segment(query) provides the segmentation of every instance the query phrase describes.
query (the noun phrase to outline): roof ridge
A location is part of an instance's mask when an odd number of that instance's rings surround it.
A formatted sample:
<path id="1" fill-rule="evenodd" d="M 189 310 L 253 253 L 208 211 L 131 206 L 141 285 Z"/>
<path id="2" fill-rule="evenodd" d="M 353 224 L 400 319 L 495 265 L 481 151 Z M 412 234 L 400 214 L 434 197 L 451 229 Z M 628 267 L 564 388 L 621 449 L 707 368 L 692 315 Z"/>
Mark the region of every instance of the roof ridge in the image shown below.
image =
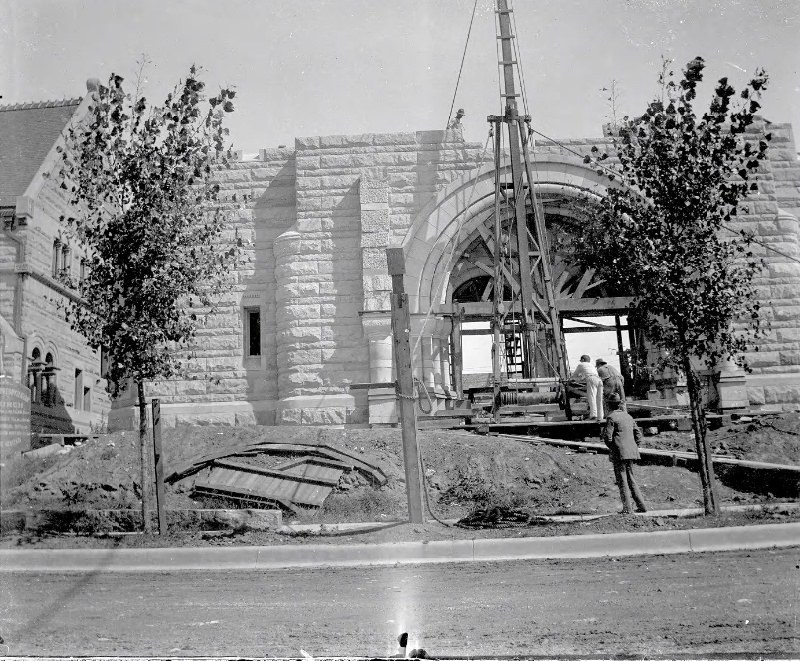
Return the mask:
<path id="1" fill-rule="evenodd" d="M 0 112 L 34 109 L 48 108 L 65 107 L 75 106 L 79 105 L 82 99 L 80 96 L 75 98 L 37 102 L 27 102 L 5 105 L 0 105 Z"/>

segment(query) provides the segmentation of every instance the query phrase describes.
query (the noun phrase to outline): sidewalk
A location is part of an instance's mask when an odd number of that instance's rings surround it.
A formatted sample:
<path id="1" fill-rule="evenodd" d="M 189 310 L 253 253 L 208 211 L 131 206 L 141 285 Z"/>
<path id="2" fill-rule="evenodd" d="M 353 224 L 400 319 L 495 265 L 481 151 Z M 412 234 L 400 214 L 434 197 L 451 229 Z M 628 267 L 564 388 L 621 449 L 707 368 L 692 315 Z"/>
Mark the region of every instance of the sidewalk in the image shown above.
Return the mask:
<path id="1" fill-rule="evenodd" d="M 108 572 L 117 571 L 255 570 L 287 568 L 379 566 L 428 563 L 606 557 L 717 551 L 750 550 L 777 547 L 800 546 L 800 522 L 719 528 L 676 530 L 641 533 L 624 533 L 543 537 L 482 539 L 364 544 L 181 548 L 0 550 L 0 571 Z M 349 524 L 357 526 L 381 524 Z"/>

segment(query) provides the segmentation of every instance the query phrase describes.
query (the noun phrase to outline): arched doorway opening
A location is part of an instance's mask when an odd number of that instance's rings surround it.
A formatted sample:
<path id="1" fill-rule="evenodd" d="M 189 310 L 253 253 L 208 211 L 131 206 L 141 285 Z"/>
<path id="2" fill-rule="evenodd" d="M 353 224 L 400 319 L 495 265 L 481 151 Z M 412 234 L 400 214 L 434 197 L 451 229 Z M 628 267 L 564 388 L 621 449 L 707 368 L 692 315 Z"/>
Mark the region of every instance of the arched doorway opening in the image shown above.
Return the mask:
<path id="1" fill-rule="evenodd" d="M 457 339 L 462 346 L 454 346 L 452 338 L 454 380 L 459 381 L 457 372 L 473 369 L 468 363 L 481 353 L 473 350 L 473 336 L 489 336 L 494 292 L 494 264 L 495 170 L 486 166 L 474 174 L 450 185 L 417 216 L 402 244 L 407 267 L 404 279 L 412 311 L 425 318 L 450 317 L 462 327 Z M 570 256 L 574 251 L 575 229 L 591 210 L 593 203 L 604 195 L 608 186 L 615 185 L 575 158 L 558 154 L 537 155 L 534 171 L 535 193 L 544 215 L 553 285 L 560 322 L 571 346 L 590 337 L 606 344 L 610 337 L 614 342 L 597 353 L 608 355 L 608 348 L 631 380 L 625 359 L 626 351 L 639 343 L 634 330 L 628 327 L 626 316 L 630 299 L 625 292 L 613 290 L 592 271 L 583 271 Z M 522 373 L 520 348 L 515 329 L 516 317 L 515 300 L 520 300 L 516 275 L 512 267 L 504 272 L 503 303 L 506 313 L 499 350 L 505 378 L 516 378 Z M 516 248 L 513 232 L 500 232 L 505 236 L 502 250 L 513 254 Z M 485 366 L 492 341 L 485 346 L 482 359 Z M 428 332 L 423 321 L 417 332 L 424 337 Z M 502 225 L 511 219 L 501 215 Z"/>

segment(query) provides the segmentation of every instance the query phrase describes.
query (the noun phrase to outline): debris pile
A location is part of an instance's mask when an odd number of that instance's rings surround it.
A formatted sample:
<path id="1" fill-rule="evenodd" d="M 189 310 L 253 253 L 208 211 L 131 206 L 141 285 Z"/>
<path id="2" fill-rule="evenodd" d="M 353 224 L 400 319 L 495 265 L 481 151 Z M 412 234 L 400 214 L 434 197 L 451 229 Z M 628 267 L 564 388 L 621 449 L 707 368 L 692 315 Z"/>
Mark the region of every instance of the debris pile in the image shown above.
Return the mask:
<path id="1" fill-rule="evenodd" d="M 193 490 L 195 496 L 218 496 L 233 500 L 277 505 L 288 511 L 299 513 L 299 508 L 320 507 L 344 474 L 356 471 L 374 485 L 383 487 L 389 479 L 383 470 L 344 450 L 330 445 L 314 443 L 276 443 L 260 441 L 251 442 L 205 455 L 169 473 L 164 481 L 171 484 L 204 470 L 208 470 L 207 476 L 196 480 Z M 234 461 L 230 459 L 265 456 L 291 456 L 289 461 L 267 468 L 243 461 Z"/>

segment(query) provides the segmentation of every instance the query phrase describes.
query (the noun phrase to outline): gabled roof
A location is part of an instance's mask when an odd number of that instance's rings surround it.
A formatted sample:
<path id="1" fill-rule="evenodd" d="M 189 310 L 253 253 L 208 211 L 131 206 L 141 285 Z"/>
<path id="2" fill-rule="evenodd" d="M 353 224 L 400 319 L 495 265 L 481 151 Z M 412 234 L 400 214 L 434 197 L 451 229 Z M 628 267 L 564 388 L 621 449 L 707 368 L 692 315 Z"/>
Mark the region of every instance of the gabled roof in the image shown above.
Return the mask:
<path id="1" fill-rule="evenodd" d="M 81 102 L 81 98 L 65 100 L 0 106 L 0 205 L 13 205 L 15 196 L 23 195 L 54 144 Z"/>

